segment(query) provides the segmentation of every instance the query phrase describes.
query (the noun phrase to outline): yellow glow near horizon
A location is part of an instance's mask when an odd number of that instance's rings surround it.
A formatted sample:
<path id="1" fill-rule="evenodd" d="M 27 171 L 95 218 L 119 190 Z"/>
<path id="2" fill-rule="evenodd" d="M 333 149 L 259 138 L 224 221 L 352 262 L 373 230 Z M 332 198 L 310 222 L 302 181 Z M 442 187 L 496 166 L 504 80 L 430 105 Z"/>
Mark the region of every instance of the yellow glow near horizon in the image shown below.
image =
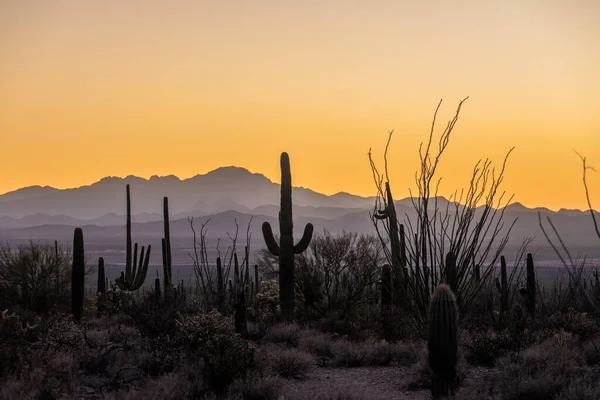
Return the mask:
<path id="1" fill-rule="evenodd" d="M 415 1 L 235 1 L 47 1 L 41 2 L 0 0 L 0 193 L 31 185 L 47 185 L 62 188 L 89 184 L 105 176 L 173 174 L 183 178 L 227 165 L 237 165 L 279 181 L 279 152 L 290 153 L 294 183 L 329 195 L 341 191 L 362 195 L 375 195 L 367 154 L 370 147 L 379 161 L 390 129 L 396 130 L 390 150 L 390 172 L 396 198 L 408 196 L 418 164 L 418 144 L 426 140 L 437 101 L 444 98 L 437 125 L 442 131 L 461 99 L 469 95 L 440 168 L 442 196 L 467 185 L 473 165 L 481 158 L 490 158 L 499 166 L 510 147 L 517 147 L 509 159 L 503 189 L 527 206 L 587 209 L 581 179 L 581 163 L 573 149 L 588 157 L 589 165 L 600 166 L 600 3 L 596 0 L 479 2 L 475 0 L 429 5 Z M 591 196 L 600 206 L 600 174 L 589 173 Z"/>

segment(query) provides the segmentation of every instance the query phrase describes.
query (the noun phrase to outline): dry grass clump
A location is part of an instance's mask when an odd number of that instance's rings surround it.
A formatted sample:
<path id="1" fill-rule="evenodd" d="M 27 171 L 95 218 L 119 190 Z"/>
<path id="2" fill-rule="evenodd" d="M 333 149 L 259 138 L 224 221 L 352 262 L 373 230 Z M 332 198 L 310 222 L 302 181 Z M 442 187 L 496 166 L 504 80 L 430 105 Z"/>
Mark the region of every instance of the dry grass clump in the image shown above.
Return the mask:
<path id="1" fill-rule="evenodd" d="M 268 373 L 285 378 L 301 379 L 305 378 L 307 373 L 315 367 L 316 361 L 314 356 L 304 351 L 294 348 L 287 348 L 279 345 L 271 344 L 262 347 L 259 352 L 259 363 Z"/>

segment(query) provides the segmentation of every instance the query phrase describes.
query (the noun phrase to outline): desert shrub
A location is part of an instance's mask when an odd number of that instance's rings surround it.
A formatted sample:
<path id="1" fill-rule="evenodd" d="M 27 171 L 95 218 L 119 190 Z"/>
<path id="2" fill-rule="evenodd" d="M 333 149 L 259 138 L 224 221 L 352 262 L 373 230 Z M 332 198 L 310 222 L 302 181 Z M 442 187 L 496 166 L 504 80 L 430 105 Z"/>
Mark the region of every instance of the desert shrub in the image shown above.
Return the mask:
<path id="1" fill-rule="evenodd" d="M 282 344 L 288 347 L 297 347 L 300 339 L 300 335 L 303 329 L 298 325 L 294 323 L 285 323 L 285 322 L 273 326 L 268 329 L 264 338 L 268 342 L 279 344 Z"/>
<path id="2" fill-rule="evenodd" d="M 419 346 L 412 343 L 400 343 L 394 344 L 386 342 L 387 341 L 355 343 L 343 339 L 334 342 L 333 347 L 334 356 L 332 361 L 333 365 L 347 367 L 388 366 L 393 363 L 399 365 L 406 366 L 410 366 L 417 362 L 422 351 Z"/>
<path id="3" fill-rule="evenodd" d="M 279 287 L 277 279 L 271 279 L 269 280 L 262 280 L 260 283 L 259 293 L 256 294 L 249 310 L 248 316 L 250 320 L 256 323 L 260 334 L 264 334 L 269 327 L 278 320 L 280 311 L 279 302 Z"/>
<path id="4" fill-rule="evenodd" d="M 244 378 L 254 363 L 254 350 L 249 343 L 235 332 L 231 319 L 223 316 L 215 310 L 211 312 L 191 315 L 178 315 L 176 323 L 178 332 L 177 333 L 178 342 L 184 351 L 185 357 L 190 365 L 196 365 L 202 370 L 202 382 L 205 389 L 213 390 L 217 393 L 223 393 L 226 388 L 237 379 Z"/>
<path id="5" fill-rule="evenodd" d="M 490 366 L 495 366 L 497 359 L 512 351 L 514 351 L 520 346 L 515 343 L 514 338 L 509 331 L 505 330 L 498 332 L 490 330 L 474 332 L 470 335 L 470 340 L 466 340 L 464 344 L 465 351 L 465 357 L 468 362 L 474 365 Z"/>
<path id="6" fill-rule="evenodd" d="M 374 305 L 377 301 L 378 295 L 376 287 L 380 277 L 380 268 L 384 260 L 382 246 L 376 236 L 344 232 L 338 235 L 326 231 L 314 235 L 307 251 L 296 256 L 295 280 L 298 305 L 297 312 L 299 316 L 310 320 L 314 320 L 335 315 L 335 319 L 344 319 L 362 306 Z M 277 278 L 278 262 L 266 248 L 260 252 L 259 267 L 266 277 Z"/>
<path id="7" fill-rule="evenodd" d="M 267 367 L 271 373 L 284 378 L 291 378 L 300 379 L 304 378 L 309 371 L 315 366 L 315 360 L 313 356 L 301 350 L 293 348 L 283 348 L 276 346 L 271 346 L 265 349 L 266 353 L 264 357 Z"/>
<path id="8" fill-rule="evenodd" d="M 589 341 L 582 344 L 582 353 L 584 358 L 587 365 L 594 366 L 600 364 L 600 343 L 594 340 Z"/>
<path id="9" fill-rule="evenodd" d="M 317 357 L 328 358 L 333 358 L 335 351 L 335 342 L 332 336 L 324 333 L 307 331 L 308 334 L 303 334 L 298 343 L 298 348 Z"/>
<path id="10" fill-rule="evenodd" d="M 583 371 L 581 367 L 583 363 L 582 356 L 575 346 L 575 340 L 570 333 L 561 332 L 539 344 L 531 347 L 518 354 L 512 354 L 498 359 L 498 368 L 501 373 L 497 387 L 502 399 L 552 399 L 568 388 L 572 381 L 582 377 Z"/>
<path id="11" fill-rule="evenodd" d="M 13 248 L 8 245 L 0 246 L 0 294 L 2 298 L 0 302 L 8 303 L 14 306 L 18 306 L 38 312 L 46 312 L 56 306 L 66 306 L 70 305 L 71 269 L 72 256 L 70 252 L 59 245 L 42 244 L 31 241 L 27 244 Z"/>

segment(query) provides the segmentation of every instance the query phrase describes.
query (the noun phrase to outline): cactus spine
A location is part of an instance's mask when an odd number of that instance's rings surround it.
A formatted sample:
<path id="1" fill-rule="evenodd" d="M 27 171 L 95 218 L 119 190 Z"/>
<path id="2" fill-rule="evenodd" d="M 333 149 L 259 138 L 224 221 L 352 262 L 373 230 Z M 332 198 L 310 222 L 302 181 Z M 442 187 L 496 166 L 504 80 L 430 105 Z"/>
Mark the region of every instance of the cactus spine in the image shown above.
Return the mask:
<path id="1" fill-rule="evenodd" d="M 105 293 L 107 288 L 106 287 L 105 270 L 104 265 L 104 261 L 103 257 L 99 257 L 98 262 L 98 268 L 97 289 L 97 294 Z"/>
<path id="2" fill-rule="evenodd" d="M 458 309 L 455 296 L 447 284 L 439 284 L 430 300 L 429 315 L 428 346 L 429 358 L 428 356 L 429 365 L 433 374 L 432 394 L 434 398 L 438 398 L 443 395 L 455 394 L 456 366 L 457 361 L 458 317 Z"/>
<path id="3" fill-rule="evenodd" d="M 531 253 L 527 253 L 526 269 L 527 271 L 526 294 L 526 305 L 529 312 L 532 316 L 535 312 L 536 300 L 536 283 L 535 270 L 534 266 L 533 257 Z"/>
<path id="4" fill-rule="evenodd" d="M 82 229 L 78 227 L 74 230 L 73 251 L 72 278 L 71 287 L 71 294 L 72 312 L 75 322 L 80 322 L 83 311 L 84 295 L 85 266 L 84 245 L 83 234 Z"/>
<path id="5" fill-rule="evenodd" d="M 292 188 L 290 164 L 288 153 L 283 152 L 280 157 L 281 177 L 281 193 L 279 218 L 280 238 L 279 245 L 274 238 L 271 226 L 268 222 L 264 222 L 262 226 L 263 237 L 270 252 L 274 255 L 279 257 L 279 267 L 280 305 L 283 319 L 293 319 L 295 297 L 294 266 L 294 255 L 299 254 L 307 249 L 311 241 L 314 227 L 309 222 L 305 227 L 303 235 L 300 241 L 294 246 L 293 231 L 292 198 Z"/>

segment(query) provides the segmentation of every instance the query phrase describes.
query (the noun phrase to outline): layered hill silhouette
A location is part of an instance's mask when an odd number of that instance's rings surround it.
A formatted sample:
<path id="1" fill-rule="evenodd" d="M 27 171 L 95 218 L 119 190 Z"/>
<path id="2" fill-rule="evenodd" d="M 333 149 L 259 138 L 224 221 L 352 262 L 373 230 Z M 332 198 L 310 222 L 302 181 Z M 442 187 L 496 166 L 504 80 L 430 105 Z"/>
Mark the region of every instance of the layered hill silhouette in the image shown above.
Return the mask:
<path id="1" fill-rule="evenodd" d="M 208 236 L 226 238 L 228 233 L 235 231 L 237 221 L 241 234 L 245 234 L 246 226 L 252 217 L 251 231 L 256 239 L 261 237 L 260 228 L 263 221 L 269 221 L 277 231 L 279 206 L 280 186 L 263 175 L 237 167 L 222 167 L 207 173 L 182 180 L 174 176 L 143 178 L 132 176 L 124 178 L 108 177 L 90 185 L 65 190 L 36 186 L 23 188 L 0 196 L 0 239 L 5 240 L 34 238 L 71 240 L 74 225 L 83 227 L 87 237 L 97 238 L 99 241 L 124 237 L 125 211 L 125 185 L 130 184 L 132 196 L 133 230 L 136 238 L 160 238 L 162 234 L 162 198 L 168 195 L 171 214 L 171 234 L 175 237 L 192 237 L 187 216 L 193 216 L 198 225 L 210 219 L 207 229 Z M 304 187 L 293 187 L 293 194 L 295 225 L 300 231 L 307 222 L 312 222 L 317 230 L 327 229 L 332 232 L 352 231 L 362 233 L 375 233 L 369 213 L 374 207 L 376 197 L 363 197 L 342 192 L 332 195 L 325 195 Z M 526 236 L 535 237 L 540 246 L 546 245 L 538 225 L 538 211 L 543 217 L 550 216 L 566 242 L 579 248 L 598 247 L 598 240 L 594 233 L 589 212 L 562 209 L 558 211 L 541 208 L 529 209 L 518 202 L 506 207 L 504 219 L 508 222 L 518 218 L 509 241 L 515 246 Z M 416 214 L 410 197 L 396 201 L 397 214 L 402 218 L 414 218 Z M 445 208 L 448 200 L 438 197 L 438 207 Z"/>

